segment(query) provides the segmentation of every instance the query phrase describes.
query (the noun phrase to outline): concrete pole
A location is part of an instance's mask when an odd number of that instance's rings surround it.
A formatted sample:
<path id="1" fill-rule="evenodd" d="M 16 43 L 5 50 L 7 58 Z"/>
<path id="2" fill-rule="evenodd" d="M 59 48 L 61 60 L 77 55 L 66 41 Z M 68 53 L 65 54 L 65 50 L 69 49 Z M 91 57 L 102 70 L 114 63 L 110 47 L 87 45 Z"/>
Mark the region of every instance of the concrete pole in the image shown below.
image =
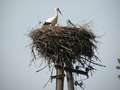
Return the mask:
<path id="1" fill-rule="evenodd" d="M 64 69 L 58 68 L 56 68 L 56 76 L 58 76 L 56 79 L 56 90 L 63 90 L 64 86 Z M 62 63 L 60 64 L 61 63 L 57 64 L 58 65 L 62 65 L 60 66 L 64 65 Z"/>
<path id="2" fill-rule="evenodd" d="M 64 86 L 64 77 L 60 77 L 56 78 L 56 90 L 63 90 Z M 65 70 L 59 69 L 56 70 L 57 76 L 62 75 L 63 75 L 64 71 Z"/>
<path id="3" fill-rule="evenodd" d="M 67 71 L 66 70 L 66 74 L 67 80 L 68 90 L 74 90 L 74 81 L 73 77 L 72 72 L 71 70 Z M 70 63 L 66 63 L 67 68 L 68 67 L 71 67 L 71 64 Z"/>

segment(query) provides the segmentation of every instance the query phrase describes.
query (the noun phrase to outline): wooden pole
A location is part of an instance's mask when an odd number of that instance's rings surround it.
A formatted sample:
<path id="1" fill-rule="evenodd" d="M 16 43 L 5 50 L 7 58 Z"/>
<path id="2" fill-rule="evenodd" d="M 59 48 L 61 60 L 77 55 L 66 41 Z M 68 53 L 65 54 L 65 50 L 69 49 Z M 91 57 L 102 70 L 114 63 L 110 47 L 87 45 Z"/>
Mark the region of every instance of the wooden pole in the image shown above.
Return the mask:
<path id="1" fill-rule="evenodd" d="M 68 90 L 74 90 L 74 83 L 73 79 L 74 81 L 73 77 L 72 72 L 71 70 L 67 71 L 66 70 L 67 82 L 68 86 Z M 71 65 L 68 61 L 66 64 L 67 67 L 71 67 Z"/>
<path id="2" fill-rule="evenodd" d="M 56 76 L 58 76 L 58 77 L 56 77 L 56 90 L 63 90 L 64 87 L 64 69 L 56 68 Z M 60 76 L 60 77 L 59 77 Z"/>

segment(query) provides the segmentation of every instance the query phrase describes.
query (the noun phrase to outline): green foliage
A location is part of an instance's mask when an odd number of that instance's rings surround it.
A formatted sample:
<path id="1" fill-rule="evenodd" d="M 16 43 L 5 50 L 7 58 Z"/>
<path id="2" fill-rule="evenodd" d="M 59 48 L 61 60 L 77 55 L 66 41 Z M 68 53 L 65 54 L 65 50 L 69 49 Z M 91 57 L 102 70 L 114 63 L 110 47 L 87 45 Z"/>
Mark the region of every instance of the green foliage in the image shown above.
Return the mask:
<path id="1" fill-rule="evenodd" d="M 115 67 L 118 69 L 120 69 L 120 65 L 119 65 Z"/>
<path id="2" fill-rule="evenodd" d="M 120 69 L 120 65 L 118 65 L 117 64 L 116 69 Z M 117 59 L 119 64 L 120 64 L 120 58 Z"/>
<path id="3" fill-rule="evenodd" d="M 117 65 L 116 68 L 117 69 L 119 70 L 120 69 L 120 65 Z M 119 64 L 120 64 L 120 58 L 117 59 Z M 118 75 L 119 80 L 120 79 L 120 75 Z"/>
<path id="4" fill-rule="evenodd" d="M 118 75 L 119 80 L 120 79 L 120 75 Z"/>
<path id="5" fill-rule="evenodd" d="M 119 64 L 120 64 L 120 58 L 117 59 Z"/>

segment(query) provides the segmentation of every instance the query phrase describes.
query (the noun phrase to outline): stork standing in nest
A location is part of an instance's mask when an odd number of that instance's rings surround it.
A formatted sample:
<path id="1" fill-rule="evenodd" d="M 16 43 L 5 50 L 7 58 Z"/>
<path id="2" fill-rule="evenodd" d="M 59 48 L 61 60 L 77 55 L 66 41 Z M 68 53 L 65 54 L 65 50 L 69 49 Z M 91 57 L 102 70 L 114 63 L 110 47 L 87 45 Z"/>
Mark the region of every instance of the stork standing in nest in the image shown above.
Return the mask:
<path id="1" fill-rule="evenodd" d="M 58 11 L 62 16 L 61 10 L 60 12 L 59 8 L 55 8 L 55 12 L 56 14 L 51 18 L 47 19 L 45 23 L 44 22 L 43 26 L 55 26 L 57 22 L 58 18 Z"/>
<path id="2" fill-rule="evenodd" d="M 68 18 L 67 23 L 67 24 L 72 26 L 75 27 L 76 27 Z"/>

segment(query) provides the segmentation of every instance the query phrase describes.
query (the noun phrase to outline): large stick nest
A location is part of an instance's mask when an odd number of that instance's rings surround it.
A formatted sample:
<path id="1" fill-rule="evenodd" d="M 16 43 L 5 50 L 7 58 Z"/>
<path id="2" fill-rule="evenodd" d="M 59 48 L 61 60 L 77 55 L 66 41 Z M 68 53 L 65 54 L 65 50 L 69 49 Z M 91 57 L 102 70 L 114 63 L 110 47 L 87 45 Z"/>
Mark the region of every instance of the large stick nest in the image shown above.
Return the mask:
<path id="1" fill-rule="evenodd" d="M 64 62 L 62 63 L 69 62 L 73 63 L 77 62 L 81 64 L 81 65 L 85 65 L 89 64 L 87 62 L 95 64 L 93 60 L 92 59 L 94 56 L 97 60 L 98 59 L 96 55 L 94 55 L 94 50 L 97 49 L 96 42 L 96 36 L 91 30 L 87 30 L 87 28 L 83 28 L 81 27 L 79 28 L 75 27 L 71 27 L 53 26 L 44 26 L 46 27 L 39 28 L 30 32 L 29 35 L 29 36 L 32 40 L 32 52 L 33 52 L 36 59 L 36 55 L 44 57 L 46 58 L 48 62 L 54 62 L 52 63 L 60 62 Z M 36 50 L 37 52 L 37 54 L 35 55 L 34 51 Z"/>

